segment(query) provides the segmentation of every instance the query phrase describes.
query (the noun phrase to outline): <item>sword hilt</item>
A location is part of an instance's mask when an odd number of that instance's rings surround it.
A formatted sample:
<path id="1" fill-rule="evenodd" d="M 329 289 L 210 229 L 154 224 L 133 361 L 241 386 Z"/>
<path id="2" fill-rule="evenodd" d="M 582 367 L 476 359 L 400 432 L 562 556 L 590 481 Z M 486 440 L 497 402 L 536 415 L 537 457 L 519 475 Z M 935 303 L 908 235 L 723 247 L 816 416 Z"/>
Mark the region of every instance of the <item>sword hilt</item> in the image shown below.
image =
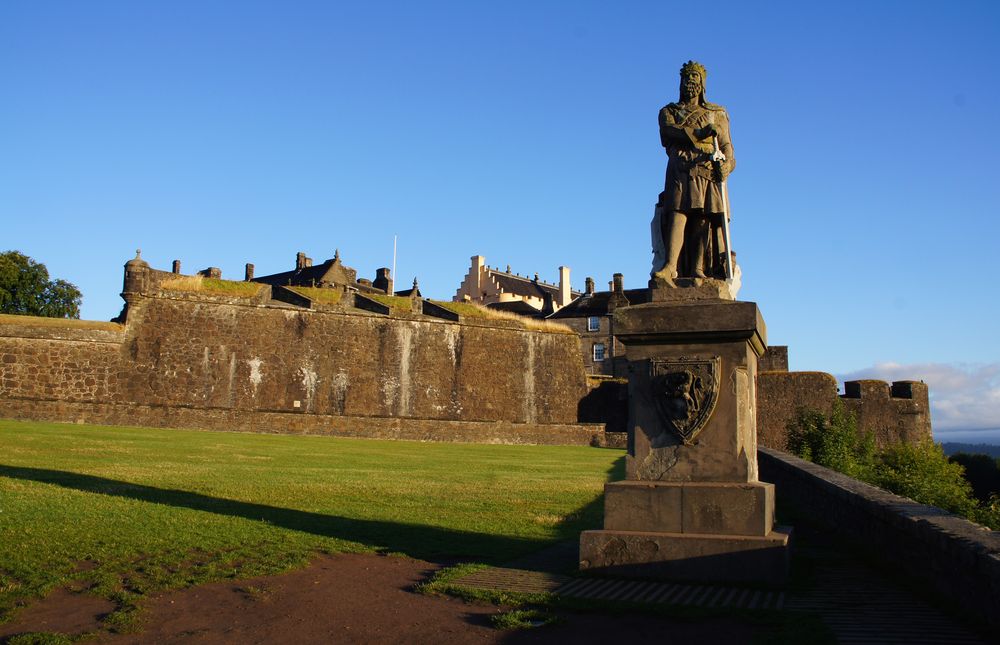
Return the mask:
<path id="1" fill-rule="evenodd" d="M 721 150 L 718 140 L 718 136 L 713 136 L 713 142 L 714 150 L 711 159 L 713 163 L 721 164 L 721 163 L 726 161 L 726 156 Z"/>

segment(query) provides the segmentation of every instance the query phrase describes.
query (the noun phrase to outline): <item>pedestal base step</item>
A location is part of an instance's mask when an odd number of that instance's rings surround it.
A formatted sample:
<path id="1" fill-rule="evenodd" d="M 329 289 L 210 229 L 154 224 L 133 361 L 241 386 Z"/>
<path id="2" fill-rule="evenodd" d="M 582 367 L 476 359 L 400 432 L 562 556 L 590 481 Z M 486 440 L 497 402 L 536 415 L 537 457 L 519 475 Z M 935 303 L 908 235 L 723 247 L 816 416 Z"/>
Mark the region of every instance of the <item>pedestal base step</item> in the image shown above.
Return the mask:
<path id="1" fill-rule="evenodd" d="M 604 529 L 615 531 L 635 531 L 676 534 L 729 535 L 766 537 L 772 532 L 774 511 L 774 484 L 759 482 L 740 483 L 730 482 L 655 482 L 628 480 L 605 484 L 605 512 Z"/>
<path id="2" fill-rule="evenodd" d="M 689 580 L 703 582 L 749 582 L 780 586 L 787 582 L 789 567 L 789 543 L 792 531 L 790 527 L 777 526 L 766 536 L 747 536 L 665 533 L 615 530 L 601 530 L 585 531 L 581 534 L 580 549 L 580 570 L 633 578 L 668 580 Z"/>

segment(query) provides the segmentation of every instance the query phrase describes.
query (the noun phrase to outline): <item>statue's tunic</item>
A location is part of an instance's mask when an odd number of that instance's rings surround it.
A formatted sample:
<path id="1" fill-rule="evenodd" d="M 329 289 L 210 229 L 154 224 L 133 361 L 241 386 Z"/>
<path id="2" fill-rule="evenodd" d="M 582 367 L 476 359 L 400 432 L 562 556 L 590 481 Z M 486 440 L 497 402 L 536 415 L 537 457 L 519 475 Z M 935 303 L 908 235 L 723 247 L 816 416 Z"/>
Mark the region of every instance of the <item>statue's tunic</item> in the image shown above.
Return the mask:
<path id="1" fill-rule="evenodd" d="M 694 133 L 710 123 L 714 124 L 719 133 L 719 145 L 727 160 L 723 164 L 723 176 L 728 175 L 736 165 L 731 142 L 728 115 L 722 107 L 705 102 L 693 108 L 675 103 L 669 104 L 660 110 L 659 117 L 661 141 L 666 150 L 668 158 L 664 191 L 660 195 L 658 206 L 668 211 L 701 214 L 720 214 L 725 212 L 721 186 L 714 174 L 711 158 L 714 148 L 711 137 L 700 141 Z"/>

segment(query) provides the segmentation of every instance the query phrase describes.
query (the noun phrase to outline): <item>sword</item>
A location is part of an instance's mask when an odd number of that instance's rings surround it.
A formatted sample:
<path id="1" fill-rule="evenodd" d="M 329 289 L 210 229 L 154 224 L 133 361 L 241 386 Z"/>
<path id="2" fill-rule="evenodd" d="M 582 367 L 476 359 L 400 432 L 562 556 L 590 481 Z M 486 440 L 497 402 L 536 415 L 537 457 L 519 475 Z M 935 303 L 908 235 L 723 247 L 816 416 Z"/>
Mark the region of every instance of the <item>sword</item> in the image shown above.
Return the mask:
<path id="1" fill-rule="evenodd" d="M 721 181 L 721 191 L 724 209 L 723 228 L 723 235 L 725 243 L 725 260 L 726 280 L 729 285 L 733 284 L 734 273 L 732 264 L 731 245 L 731 240 L 729 226 L 730 211 L 727 186 L 724 177 Z M 714 150 L 711 159 L 719 173 L 719 177 L 723 177 L 721 165 L 726 159 L 725 155 L 721 150 L 717 136 L 713 136 L 713 140 Z"/>

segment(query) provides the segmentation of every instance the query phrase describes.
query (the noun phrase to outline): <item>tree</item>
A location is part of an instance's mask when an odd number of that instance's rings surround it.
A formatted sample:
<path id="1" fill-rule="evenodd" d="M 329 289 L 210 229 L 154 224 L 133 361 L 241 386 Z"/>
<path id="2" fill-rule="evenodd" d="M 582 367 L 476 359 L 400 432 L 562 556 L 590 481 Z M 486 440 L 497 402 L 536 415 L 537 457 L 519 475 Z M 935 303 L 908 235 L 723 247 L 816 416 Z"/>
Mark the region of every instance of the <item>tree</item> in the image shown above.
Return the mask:
<path id="1" fill-rule="evenodd" d="M 926 438 L 916 444 L 898 443 L 887 447 L 880 455 L 880 463 L 872 483 L 899 495 L 973 519 L 977 518 L 979 504 L 974 495 L 972 487 L 964 476 L 964 469 L 960 464 L 952 462 L 945 456 L 941 446 Z"/>
<path id="2" fill-rule="evenodd" d="M 51 280 L 44 264 L 36 262 L 31 258 L 17 251 L 0 252 L 0 313 L 18 314 L 62 318 L 79 318 L 79 311 L 82 300 L 82 294 L 76 286 L 62 279 Z"/>
<path id="3" fill-rule="evenodd" d="M 870 433 L 859 433 L 855 418 L 837 401 L 829 418 L 820 412 L 806 408 L 799 409 L 796 418 L 788 424 L 788 448 L 801 457 L 921 503 L 938 507 L 965 517 L 996 530 L 1000 530 L 1000 495 L 994 493 L 981 501 L 974 496 L 972 485 L 966 480 L 963 465 L 956 460 L 949 461 L 940 446 L 928 438 L 916 444 L 897 443 L 878 450 Z"/>
<path id="4" fill-rule="evenodd" d="M 1000 460 L 985 454 L 973 454 L 960 452 L 949 457 L 950 461 L 962 465 L 965 470 L 965 477 L 970 483 L 977 498 L 984 502 L 989 502 L 992 495 L 1000 495 Z"/>
<path id="5" fill-rule="evenodd" d="M 855 416 L 845 409 L 839 400 L 835 400 L 832 412 L 829 418 L 820 412 L 806 408 L 799 408 L 795 419 L 788 423 L 788 447 L 790 451 L 805 459 L 864 481 L 869 481 L 875 464 L 876 452 L 874 437 L 869 433 L 859 433 Z"/>

